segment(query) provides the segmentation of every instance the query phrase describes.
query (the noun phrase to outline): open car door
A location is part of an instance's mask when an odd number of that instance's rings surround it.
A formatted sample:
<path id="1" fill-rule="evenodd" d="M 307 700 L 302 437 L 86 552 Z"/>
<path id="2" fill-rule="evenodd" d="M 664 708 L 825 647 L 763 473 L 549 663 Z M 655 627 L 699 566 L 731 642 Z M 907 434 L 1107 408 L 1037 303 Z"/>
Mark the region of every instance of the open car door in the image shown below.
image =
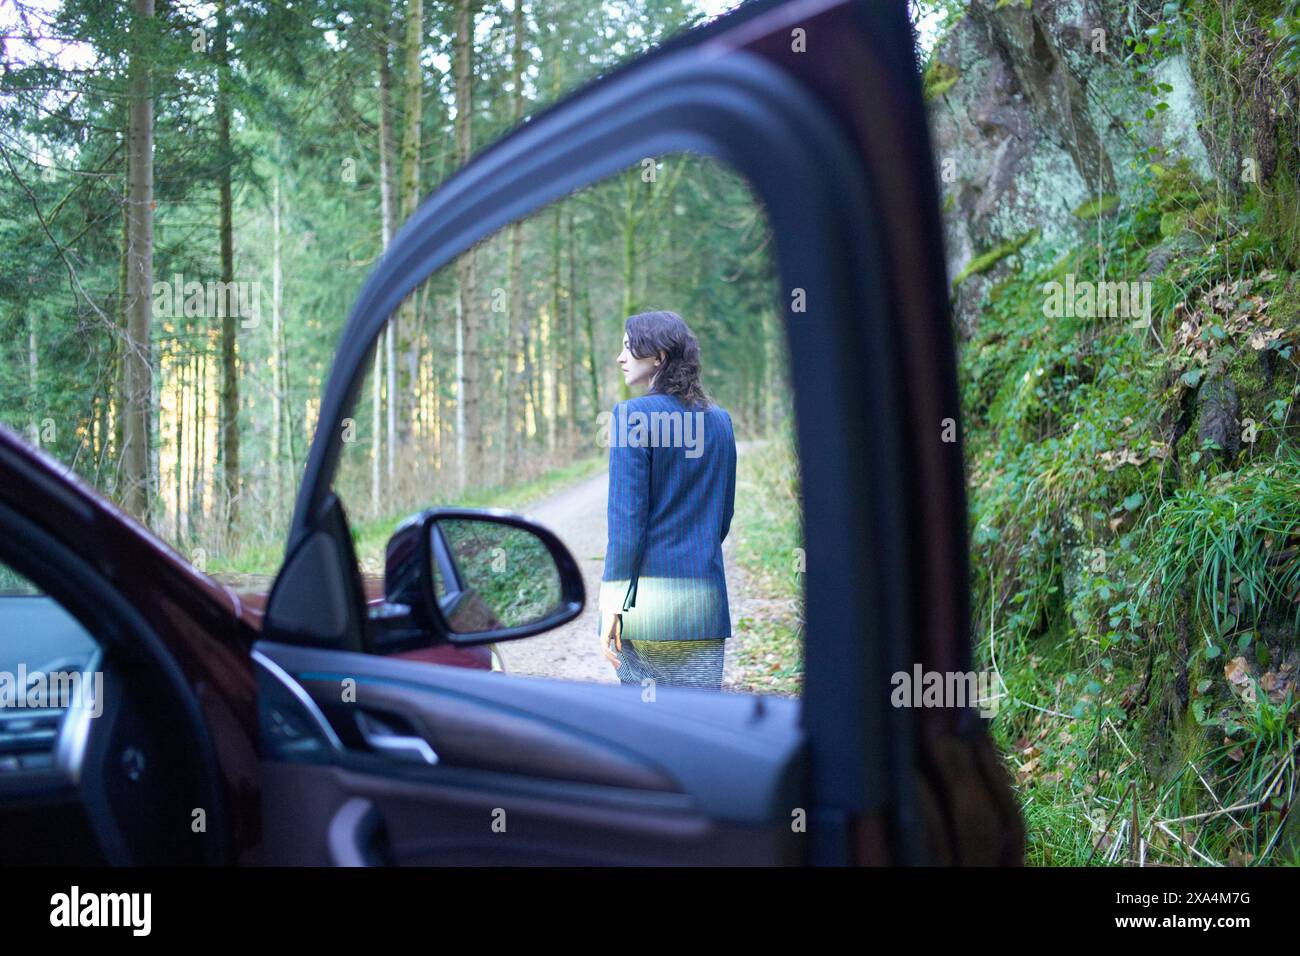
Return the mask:
<path id="1" fill-rule="evenodd" d="M 1015 863 L 1021 858 L 1021 825 L 985 731 L 974 711 L 890 707 L 892 673 L 969 671 L 966 541 L 961 444 L 950 437 L 959 409 L 936 187 L 911 30 L 903 2 L 794 1 L 750 4 L 629 64 L 537 115 L 479 155 L 427 199 L 401 230 L 363 288 L 340 343 L 294 514 L 286 559 L 267 605 L 265 639 L 258 647 L 267 862 L 319 864 L 657 864 Z M 576 190 L 651 156 L 682 151 L 711 155 L 745 176 L 770 217 L 780 267 L 804 488 L 807 610 L 803 700 L 661 688 L 651 708 L 638 688 L 523 679 L 391 659 L 376 653 L 346 518 L 332 487 L 343 436 L 378 337 L 391 314 L 423 280 L 489 234 Z"/>

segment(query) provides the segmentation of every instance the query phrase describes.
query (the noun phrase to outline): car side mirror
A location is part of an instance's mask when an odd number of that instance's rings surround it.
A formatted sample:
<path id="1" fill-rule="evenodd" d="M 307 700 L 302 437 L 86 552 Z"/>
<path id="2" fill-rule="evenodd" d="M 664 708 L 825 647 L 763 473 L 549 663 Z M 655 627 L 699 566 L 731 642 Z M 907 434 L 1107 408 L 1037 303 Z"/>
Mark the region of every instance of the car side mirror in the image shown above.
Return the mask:
<path id="1" fill-rule="evenodd" d="M 426 510 L 401 524 L 387 544 L 385 567 L 385 604 L 371 614 L 377 649 L 394 651 L 440 643 L 466 646 L 525 638 L 557 627 L 578 617 L 586 603 L 582 572 L 565 546 L 551 531 L 524 517 L 497 510 L 445 508 Z"/>

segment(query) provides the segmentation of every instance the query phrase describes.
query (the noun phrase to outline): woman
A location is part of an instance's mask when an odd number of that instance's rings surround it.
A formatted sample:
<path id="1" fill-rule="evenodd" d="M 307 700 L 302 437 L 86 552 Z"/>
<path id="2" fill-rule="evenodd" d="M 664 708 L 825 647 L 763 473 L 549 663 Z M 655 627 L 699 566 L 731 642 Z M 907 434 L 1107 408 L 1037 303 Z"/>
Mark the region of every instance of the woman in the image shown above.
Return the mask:
<path id="1" fill-rule="evenodd" d="M 634 315 L 626 320 L 622 351 L 617 360 L 629 387 L 647 387 L 646 394 L 616 405 L 610 425 L 608 539 L 600 597 L 600 646 L 624 684 L 641 684 L 648 678 L 656 683 L 721 688 L 725 640 L 731 633 L 722 548 L 734 511 L 736 452 L 731 416 L 708 398 L 701 385 L 698 340 L 677 313 L 658 311 Z"/>

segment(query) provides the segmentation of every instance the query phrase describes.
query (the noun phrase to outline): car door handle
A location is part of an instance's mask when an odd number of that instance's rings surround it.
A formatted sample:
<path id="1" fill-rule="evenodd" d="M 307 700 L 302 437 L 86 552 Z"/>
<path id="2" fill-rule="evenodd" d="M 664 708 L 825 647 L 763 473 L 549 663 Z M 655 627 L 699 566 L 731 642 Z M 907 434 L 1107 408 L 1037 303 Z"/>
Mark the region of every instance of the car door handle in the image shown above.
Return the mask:
<path id="1" fill-rule="evenodd" d="M 397 732 L 381 719 L 361 711 L 356 719 L 363 740 L 371 750 L 404 762 L 433 766 L 439 764 L 439 757 L 428 742 L 421 736 Z"/>

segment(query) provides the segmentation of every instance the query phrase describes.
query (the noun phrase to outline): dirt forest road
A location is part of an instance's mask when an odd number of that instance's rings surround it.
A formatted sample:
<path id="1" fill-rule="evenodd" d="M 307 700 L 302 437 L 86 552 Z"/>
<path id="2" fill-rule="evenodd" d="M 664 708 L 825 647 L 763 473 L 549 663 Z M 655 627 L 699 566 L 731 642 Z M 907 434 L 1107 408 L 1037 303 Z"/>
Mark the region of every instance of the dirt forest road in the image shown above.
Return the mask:
<path id="1" fill-rule="evenodd" d="M 616 671 L 600 652 L 597 633 L 598 611 L 597 602 L 606 546 L 607 473 L 602 472 L 546 499 L 527 509 L 525 513 L 548 527 L 561 538 L 582 569 L 586 585 L 587 603 L 582 615 L 566 626 L 534 637 L 498 645 L 508 674 L 519 676 L 535 676 L 610 683 L 618 683 Z M 724 546 L 733 631 L 743 599 L 729 546 L 733 543 L 730 537 Z M 734 668 L 729 639 L 724 672 L 724 689 L 730 683 Z"/>

